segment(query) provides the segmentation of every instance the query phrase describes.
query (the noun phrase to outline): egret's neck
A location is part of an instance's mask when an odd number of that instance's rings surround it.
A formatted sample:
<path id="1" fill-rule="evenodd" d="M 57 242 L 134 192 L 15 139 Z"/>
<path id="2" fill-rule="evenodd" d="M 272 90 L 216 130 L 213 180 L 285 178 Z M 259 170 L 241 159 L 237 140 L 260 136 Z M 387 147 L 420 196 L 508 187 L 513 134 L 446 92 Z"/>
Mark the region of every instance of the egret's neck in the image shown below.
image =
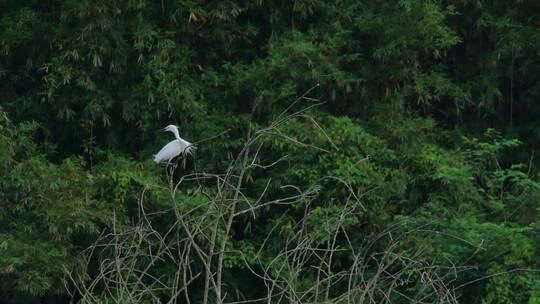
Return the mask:
<path id="1" fill-rule="evenodd" d="M 172 131 L 171 131 L 174 135 L 176 139 L 180 139 L 179 133 L 178 129 L 174 128 L 176 129 L 172 129 Z"/>

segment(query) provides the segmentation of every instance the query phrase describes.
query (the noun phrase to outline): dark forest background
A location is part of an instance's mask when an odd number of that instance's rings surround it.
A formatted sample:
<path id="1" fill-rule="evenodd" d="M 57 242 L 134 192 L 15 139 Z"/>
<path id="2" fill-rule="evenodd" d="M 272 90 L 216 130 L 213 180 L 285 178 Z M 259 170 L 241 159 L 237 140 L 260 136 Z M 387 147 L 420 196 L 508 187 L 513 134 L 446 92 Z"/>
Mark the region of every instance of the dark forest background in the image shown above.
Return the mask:
<path id="1" fill-rule="evenodd" d="M 151 156 L 173 137 L 155 131 L 169 124 L 179 125 L 181 137 L 193 142 L 220 135 L 198 145 L 197 152 L 182 172 L 223 172 L 242 146 L 247 132 L 263 127 L 289 107 L 295 99 L 310 91 L 293 109 L 325 102 L 306 111 L 315 120 L 294 118 L 279 127 L 279 132 L 307 146 L 273 135 L 264 141 L 259 158 L 267 164 L 285 155 L 286 159 L 270 169 L 257 168 L 246 173 L 246 196 L 256 199 L 265 188 L 268 197 L 282 195 L 286 184 L 320 189 L 309 206 L 315 216 L 314 233 L 336 220 L 332 217 L 344 206 L 349 190 L 357 194 L 365 208 L 344 224 L 353 247 L 400 223 L 434 232 L 406 236 L 396 249 L 403 254 L 422 247 L 424 257 L 439 264 L 470 266 L 451 280 L 459 303 L 540 303 L 540 187 L 538 151 L 540 140 L 540 1 L 531 0 L 410 0 L 390 1 L 368 0 L 221 1 L 169 0 L 58 0 L 16 1 L 0 0 L 0 303 L 68 303 L 70 297 L 64 285 L 66 273 L 76 268 L 80 254 L 104 232 L 134 227 L 142 190 L 149 185 L 168 185 L 164 167 L 154 164 Z M 244 256 L 272 257 L 272 250 L 256 252 L 272 228 L 285 233 L 303 214 L 297 205 L 263 208 L 236 221 L 226 248 L 243 252 Z M 233 257 L 223 265 L 229 301 L 264 292 L 241 260 Z M 205 201 L 192 183 L 180 186 L 178 206 Z M 157 191 L 144 203 L 149 212 L 165 209 L 170 205 L 166 194 Z M 200 303 L 201 281 L 191 287 L 192 303 Z M 272 235 L 273 248 L 280 248 L 283 237 Z M 406 284 L 401 292 L 415 294 L 415 284 Z M 324 176 L 332 176 L 346 183 L 338 183 Z M 162 230 L 171 223 L 161 219 Z M 412 303 L 395 298 L 393 303 Z M 334 266 L 347 268 L 347 262 Z M 164 277 L 170 269 L 163 267 Z"/>

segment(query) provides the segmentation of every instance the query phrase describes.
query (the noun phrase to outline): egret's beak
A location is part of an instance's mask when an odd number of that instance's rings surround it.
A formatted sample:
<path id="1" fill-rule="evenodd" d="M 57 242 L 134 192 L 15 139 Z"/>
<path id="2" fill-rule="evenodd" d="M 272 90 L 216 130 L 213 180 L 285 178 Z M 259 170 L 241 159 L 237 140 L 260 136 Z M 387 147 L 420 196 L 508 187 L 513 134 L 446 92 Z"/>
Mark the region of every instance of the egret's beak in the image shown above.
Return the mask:
<path id="1" fill-rule="evenodd" d="M 155 132 L 165 132 L 166 130 L 166 128 L 161 128 L 163 129 L 159 129 Z"/>

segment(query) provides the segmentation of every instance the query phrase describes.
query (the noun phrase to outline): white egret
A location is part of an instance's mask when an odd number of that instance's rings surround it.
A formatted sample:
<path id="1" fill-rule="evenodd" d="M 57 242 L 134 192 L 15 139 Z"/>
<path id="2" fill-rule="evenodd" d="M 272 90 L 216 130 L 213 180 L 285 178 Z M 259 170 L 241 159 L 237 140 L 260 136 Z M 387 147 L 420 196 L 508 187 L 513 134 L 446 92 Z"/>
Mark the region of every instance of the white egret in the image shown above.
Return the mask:
<path id="1" fill-rule="evenodd" d="M 154 161 L 157 163 L 165 162 L 169 163 L 173 158 L 181 154 L 186 155 L 190 155 L 197 149 L 191 143 L 181 138 L 179 134 L 178 127 L 174 125 L 169 125 L 161 131 L 168 131 L 173 133 L 176 139 L 170 142 L 161 149 L 158 153 L 154 155 Z"/>

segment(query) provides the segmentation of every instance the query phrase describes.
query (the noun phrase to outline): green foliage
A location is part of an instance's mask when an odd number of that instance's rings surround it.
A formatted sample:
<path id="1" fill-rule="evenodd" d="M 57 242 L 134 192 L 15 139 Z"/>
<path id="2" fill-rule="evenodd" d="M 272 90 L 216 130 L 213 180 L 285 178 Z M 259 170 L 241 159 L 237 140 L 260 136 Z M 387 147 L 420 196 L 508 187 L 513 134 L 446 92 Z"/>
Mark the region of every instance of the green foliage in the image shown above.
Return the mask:
<path id="1" fill-rule="evenodd" d="M 289 110 L 293 111 L 321 100 L 326 103 L 307 112 L 317 121 L 300 116 L 279 127 L 262 145 L 257 161 L 268 165 L 284 157 L 271 168 L 250 168 L 246 194 L 255 199 L 266 189 L 266 200 L 295 192 L 284 184 L 293 184 L 317 196 L 311 203 L 310 233 L 321 247 L 329 240 L 333 226 L 354 193 L 362 202 L 344 224 L 355 246 L 404 220 L 439 231 L 444 237 L 432 239 L 409 237 L 399 249 L 406 255 L 419 245 L 435 260 L 476 266 L 458 278 L 460 301 L 467 303 L 539 303 L 539 259 L 540 184 L 534 151 L 539 146 L 540 48 L 540 2 L 531 0 L 515 1 L 427 1 L 421 0 L 377 1 L 373 0 L 217 1 L 80 0 L 34 1 L 4 1 L 0 5 L 0 289 L 0 302 L 65 294 L 61 280 L 67 270 L 75 268 L 75 257 L 103 232 L 130 228 L 139 214 L 141 192 L 150 189 L 143 206 L 148 213 L 170 208 L 164 169 L 153 164 L 150 156 L 170 139 L 154 132 L 170 122 L 180 126 L 182 136 L 193 142 L 224 133 L 199 145 L 193 167 L 198 171 L 223 173 L 232 155 L 239 153 L 248 130 L 254 131 L 282 113 L 300 94 L 314 88 Z M 274 226 L 280 234 L 268 240 L 275 249 L 283 246 L 283 237 L 291 233 L 306 207 L 306 203 L 281 208 L 262 208 L 236 225 L 226 248 L 234 252 L 224 262 L 231 285 L 230 295 L 249 291 L 242 289 L 251 279 L 233 275 L 260 260 L 268 261 L 275 252 L 256 252 Z M 182 211 L 204 205 L 195 215 L 220 212 L 205 203 L 205 196 L 195 184 L 187 182 L 179 190 L 176 205 Z M 173 218 L 161 214 L 159 230 L 166 230 Z M 340 256 L 338 267 L 346 268 L 348 256 Z M 206 218 L 200 229 L 211 229 L 213 222 Z"/>

